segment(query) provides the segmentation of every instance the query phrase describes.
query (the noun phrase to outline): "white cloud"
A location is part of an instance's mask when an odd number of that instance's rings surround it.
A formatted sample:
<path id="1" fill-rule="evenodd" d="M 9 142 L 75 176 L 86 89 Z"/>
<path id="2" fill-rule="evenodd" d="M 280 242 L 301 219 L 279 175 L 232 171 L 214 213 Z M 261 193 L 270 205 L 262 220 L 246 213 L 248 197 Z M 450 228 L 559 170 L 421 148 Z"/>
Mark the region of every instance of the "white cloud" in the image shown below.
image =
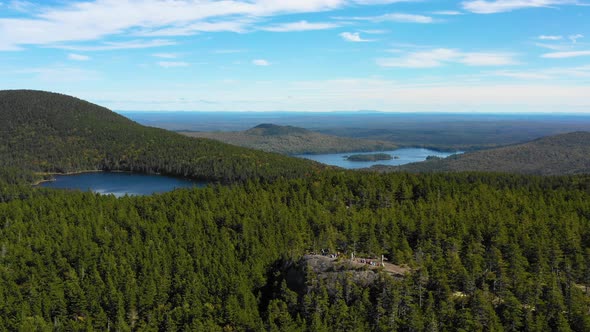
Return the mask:
<path id="1" fill-rule="evenodd" d="M 517 62 L 512 54 L 500 53 L 472 52 L 474 53 L 467 53 L 461 54 L 460 59 L 458 59 L 458 62 L 469 66 L 494 66 L 513 65 L 517 64 Z"/>
<path id="2" fill-rule="evenodd" d="M 298 22 L 285 23 L 266 27 L 261 28 L 260 30 L 274 32 L 288 32 L 301 31 L 322 30 L 331 29 L 341 26 L 334 23 L 327 23 L 323 22 L 315 23 L 311 23 L 303 20 Z"/>
<path id="3" fill-rule="evenodd" d="M 464 52 L 453 49 L 440 48 L 436 49 L 408 53 L 400 57 L 390 58 L 381 58 L 376 61 L 379 66 L 386 67 L 411 68 L 430 68 L 439 67 L 449 63 L 457 63 L 469 66 L 495 66 L 512 65 L 517 64 L 513 54 L 504 53 L 482 52 Z"/>
<path id="4" fill-rule="evenodd" d="M 565 80 L 572 83 L 572 79 L 586 79 L 590 77 L 590 64 L 585 66 L 571 67 L 566 67 L 548 68 L 524 71 L 509 71 L 505 70 L 492 72 L 492 75 L 532 81 L 541 80 L 553 80 L 551 81 Z"/>
<path id="5" fill-rule="evenodd" d="M 494 74 L 492 75 L 517 79 L 528 80 L 545 80 L 550 79 L 553 77 L 545 73 L 539 72 L 534 72 L 512 71 L 497 71 L 491 74 Z"/>
<path id="6" fill-rule="evenodd" d="M 86 61 L 90 60 L 90 58 L 89 56 L 72 53 L 71 53 L 69 54 L 68 55 L 68 59 L 76 61 Z"/>
<path id="7" fill-rule="evenodd" d="M 541 35 L 537 37 L 539 38 L 537 39 L 544 40 L 551 40 L 556 41 L 554 40 L 559 40 L 563 39 L 563 36 L 557 35 Z"/>
<path id="8" fill-rule="evenodd" d="M 527 8 L 534 8 L 551 7 L 561 5 L 576 5 L 580 3 L 576 0 L 470 0 L 462 2 L 462 5 L 465 10 L 475 13 L 482 14 L 488 14 L 506 12 Z"/>
<path id="9" fill-rule="evenodd" d="M 552 59 L 561 58 L 569 58 L 585 56 L 590 56 L 590 50 L 585 50 L 583 51 L 575 51 L 557 52 L 547 53 L 542 55 L 543 58 L 554 58 Z"/>
<path id="10" fill-rule="evenodd" d="M 140 40 L 132 40 L 134 41 L 118 42 L 105 42 L 101 44 L 97 45 L 87 46 L 89 45 L 53 45 L 50 47 L 63 49 L 67 50 L 80 51 L 105 51 L 127 49 L 138 49 L 159 47 L 166 46 L 174 45 L 177 43 L 172 41 L 166 40 L 150 40 L 146 41 Z"/>
<path id="11" fill-rule="evenodd" d="M 179 56 L 177 54 L 173 53 L 156 53 L 151 55 L 154 57 L 155 57 L 167 59 L 175 59 Z"/>
<path id="12" fill-rule="evenodd" d="M 245 50 L 235 49 L 219 49 L 221 50 L 216 50 L 212 51 L 212 53 L 217 54 L 233 54 L 246 52 Z"/>
<path id="13" fill-rule="evenodd" d="M 344 32 L 339 34 L 341 38 L 345 40 L 345 41 L 354 42 L 371 42 L 372 40 L 367 39 L 363 39 L 358 32 L 353 33 L 349 32 Z"/>
<path id="14" fill-rule="evenodd" d="M 577 39 L 580 39 L 584 37 L 584 35 L 580 34 L 574 34 L 576 35 L 572 35 L 568 36 L 568 40 L 569 38 L 574 44 L 577 43 Z"/>
<path id="15" fill-rule="evenodd" d="M 145 29 L 135 34 L 142 36 L 162 37 L 179 36 L 188 36 L 204 32 L 234 32 L 239 33 L 246 32 L 247 28 L 253 21 L 251 20 L 236 20 L 236 21 L 214 22 L 216 23 L 204 22 L 200 22 L 184 25 L 170 27 Z"/>
<path id="16" fill-rule="evenodd" d="M 252 60 L 252 64 L 256 65 L 257 66 L 270 66 L 271 63 L 268 61 L 264 59 L 254 59 L 256 60 Z"/>
<path id="17" fill-rule="evenodd" d="M 276 0 L 226 0 L 222 1 L 210 0 L 191 1 L 185 0 L 172 1 L 164 0 L 92 0 L 80 2 L 60 1 L 44 6 L 36 6 L 34 11 L 26 11 L 31 15 L 27 18 L 0 18 L 0 50 L 15 50 L 27 45 L 50 45 L 76 43 L 100 40 L 110 36 L 142 35 L 147 36 L 167 36 L 188 35 L 201 32 L 222 31 L 242 32 L 253 30 L 253 26 L 268 17 L 292 14 L 321 12 L 343 8 L 352 5 L 372 5 L 402 2 L 393 0 Z"/>
<path id="18" fill-rule="evenodd" d="M 60 83 L 70 83 L 99 80 L 101 75 L 95 71 L 77 68 L 61 66 L 56 66 L 54 67 L 41 67 L 22 70 L 17 71 L 17 73 L 24 74 L 33 74 L 35 82 L 39 81 L 43 82 L 47 82 L 51 84 Z"/>
<path id="19" fill-rule="evenodd" d="M 383 67 L 417 68 L 432 68 L 441 66 L 444 62 L 451 61 L 458 58 L 460 53 L 455 50 L 442 48 L 427 51 L 423 51 L 411 53 L 403 57 L 393 58 L 385 58 L 377 59 L 377 64 Z"/>
<path id="20" fill-rule="evenodd" d="M 433 18 L 428 16 L 411 14 L 401 13 L 389 13 L 384 15 L 374 16 L 368 16 L 346 17 L 335 17 L 335 19 L 343 20 L 366 21 L 377 22 L 375 23 L 384 22 L 412 23 L 428 24 L 435 22 Z"/>
<path id="21" fill-rule="evenodd" d="M 459 11 L 449 10 L 445 10 L 441 11 L 437 11 L 431 13 L 435 15 L 451 16 L 462 15 L 463 13 Z"/>
<path id="22" fill-rule="evenodd" d="M 385 30 L 375 29 L 371 29 L 367 30 L 358 30 L 361 32 L 368 34 L 386 34 L 390 31 Z"/>
<path id="23" fill-rule="evenodd" d="M 415 23 L 419 23 L 426 24 L 435 22 L 431 17 L 422 15 L 407 14 L 399 13 L 390 13 L 392 14 L 387 14 L 377 17 L 375 21 L 390 21 L 394 22 Z"/>
<path id="24" fill-rule="evenodd" d="M 27 12 L 34 8 L 35 4 L 31 2 L 27 1 L 13 0 L 9 2 L 8 1 L 7 6 L 9 9 L 21 12 Z"/>
<path id="25" fill-rule="evenodd" d="M 416 0 L 354 0 L 354 3 L 362 5 L 373 5 L 390 4 L 404 2 L 412 2 Z"/>
<path id="26" fill-rule="evenodd" d="M 538 43 L 534 43 L 534 45 L 542 48 L 549 49 L 555 51 L 565 51 L 571 49 L 570 45 L 556 44 Z"/>
<path id="27" fill-rule="evenodd" d="M 168 68 L 185 67 L 189 66 L 190 64 L 186 62 L 178 61 L 161 61 L 157 63 L 160 66 L 164 68 Z"/>

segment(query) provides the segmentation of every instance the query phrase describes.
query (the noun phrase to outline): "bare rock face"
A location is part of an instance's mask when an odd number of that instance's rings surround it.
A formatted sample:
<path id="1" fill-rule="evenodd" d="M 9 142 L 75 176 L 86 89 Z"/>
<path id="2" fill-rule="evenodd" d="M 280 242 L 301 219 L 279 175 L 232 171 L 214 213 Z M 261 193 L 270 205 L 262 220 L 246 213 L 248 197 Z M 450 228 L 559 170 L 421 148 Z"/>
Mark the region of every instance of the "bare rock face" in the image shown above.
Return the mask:
<path id="1" fill-rule="evenodd" d="M 321 285 L 326 285 L 329 293 L 336 292 L 338 285 L 342 285 L 348 283 L 353 283 L 360 287 L 368 287 L 378 281 L 381 276 L 388 275 L 397 278 L 403 277 L 410 269 L 387 263 L 382 266 L 380 264 L 370 265 L 367 261 L 359 259 L 352 261 L 348 258 L 318 255 L 305 255 L 297 262 L 285 266 L 285 278 L 290 289 L 297 291 L 299 293 L 306 293 Z"/>

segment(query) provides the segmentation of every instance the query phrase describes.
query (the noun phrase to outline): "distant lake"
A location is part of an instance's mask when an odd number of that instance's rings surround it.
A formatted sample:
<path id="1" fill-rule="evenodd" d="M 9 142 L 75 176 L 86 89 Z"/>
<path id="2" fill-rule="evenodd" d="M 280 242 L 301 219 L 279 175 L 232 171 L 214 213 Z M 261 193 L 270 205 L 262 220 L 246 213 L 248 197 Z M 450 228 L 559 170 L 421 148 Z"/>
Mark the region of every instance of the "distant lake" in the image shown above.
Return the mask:
<path id="1" fill-rule="evenodd" d="M 147 195 L 166 192 L 179 188 L 203 187 L 207 183 L 194 181 L 187 179 L 157 175 L 149 175 L 133 173 L 119 172 L 94 172 L 71 175 L 56 175 L 54 181 L 40 183 L 40 187 L 60 189 L 69 189 L 86 191 L 90 191 L 102 194 L 112 194 L 118 197 L 126 195 Z"/>
<path id="2" fill-rule="evenodd" d="M 424 161 L 429 156 L 435 156 L 443 158 L 462 152 L 443 152 L 420 148 L 405 148 L 396 150 L 373 152 L 356 152 L 329 154 L 319 154 L 313 155 L 309 154 L 297 155 L 299 157 L 313 160 L 322 163 L 349 169 L 367 168 L 376 165 L 381 165 L 396 166 L 414 162 Z M 346 159 L 347 156 L 354 155 L 359 155 L 374 154 L 376 153 L 384 153 L 390 155 L 395 158 L 390 160 L 368 161 L 350 161 Z M 400 157 L 397 159 L 394 157 Z"/>

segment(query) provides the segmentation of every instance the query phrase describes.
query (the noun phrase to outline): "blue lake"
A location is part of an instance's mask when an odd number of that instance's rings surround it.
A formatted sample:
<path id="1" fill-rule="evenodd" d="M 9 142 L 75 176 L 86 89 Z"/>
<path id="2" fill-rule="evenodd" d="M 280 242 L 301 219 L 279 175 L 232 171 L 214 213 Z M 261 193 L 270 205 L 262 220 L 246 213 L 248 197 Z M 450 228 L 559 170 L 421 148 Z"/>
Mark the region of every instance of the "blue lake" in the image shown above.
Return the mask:
<path id="1" fill-rule="evenodd" d="M 329 154 L 319 154 L 313 155 L 309 154 L 297 155 L 299 157 L 309 159 L 326 164 L 340 167 L 350 169 L 366 168 L 375 165 L 381 165 L 396 166 L 414 162 L 424 161 L 429 156 L 435 156 L 443 158 L 462 152 L 443 152 L 420 148 L 404 148 L 395 150 L 374 152 L 356 152 Z M 376 153 L 385 153 L 398 158 L 389 160 L 371 161 L 366 162 L 362 161 L 348 161 L 345 157 L 352 155 L 360 154 L 364 155 Z"/>
<path id="2" fill-rule="evenodd" d="M 167 176 L 117 172 L 94 172 L 71 175 L 56 175 L 54 181 L 40 183 L 40 186 L 45 188 L 66 189 L 89 191 L 107 195 L 110 194 L 120 197 L 126 195 L 148 195 L 170 191 L 179 188 L 203 187 L 208 183 L 204 182 L 199 182 L 186 179 Z"/>

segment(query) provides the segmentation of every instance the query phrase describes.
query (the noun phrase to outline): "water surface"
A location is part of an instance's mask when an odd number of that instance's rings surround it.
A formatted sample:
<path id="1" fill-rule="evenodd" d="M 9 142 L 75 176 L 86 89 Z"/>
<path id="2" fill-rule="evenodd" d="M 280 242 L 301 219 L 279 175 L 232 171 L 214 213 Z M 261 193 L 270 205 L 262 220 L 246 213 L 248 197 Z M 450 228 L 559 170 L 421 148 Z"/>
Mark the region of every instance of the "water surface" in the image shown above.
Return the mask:
<path id="1" fill-rule="evenodd" d="M 118 197 L 126 195 L 148 195 L 170 191 L 179 188 L 203 187 L 207 183 L 194 181 L 188 179 L 157 175 L 149 175 L 133 173 L 119 172 L 93 172 L 70 175 L 56 175 L 54 181 L 46 182 L 40 184 L 41 187 L 61 189 L 70 189 L 75 190 L 90 191 L 102 194 L 112 194 Z"/>
<path id="2" fill-rule="evenodd" d="M 313 155 L 309 154 L 297 155 L 299 157 L 309 159 L 326 164 L 340 167 L 350 169 L 366 168 L 375 165 L 381 165 L 396 166 L 414 162 L 424 161 L 429 156 L 435 156 L 443 158 L 462 152 L 444 152 L 421 148 L 404 148 L 395 150 L 374 152 L 356 152 L 329 154 L 317 154 Z M 384 153 L 390 155 L 395 158 L 390 160 L 368 161 L 350 161 L 345 158 L 351 155 L 359 155 L 374 154 L 377 153 Z"/>

